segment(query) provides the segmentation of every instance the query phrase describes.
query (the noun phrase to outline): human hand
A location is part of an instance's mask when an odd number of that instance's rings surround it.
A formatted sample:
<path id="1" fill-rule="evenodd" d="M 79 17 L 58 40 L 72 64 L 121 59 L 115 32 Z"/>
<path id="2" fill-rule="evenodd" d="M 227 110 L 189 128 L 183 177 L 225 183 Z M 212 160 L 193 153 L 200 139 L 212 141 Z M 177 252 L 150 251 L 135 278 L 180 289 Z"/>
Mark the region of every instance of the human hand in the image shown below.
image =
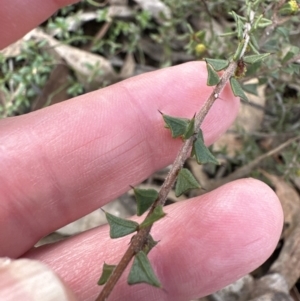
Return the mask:
<path id="1" fill-rule="evenodd" d="M 47 268 L 35 261 L 22 259 L 10 261 L 6 259 L 0 261 L 0 300 L 94 300 L 100 289 L 96 283 L 99 277 L 104 260 L 110 264 L 116 264 L 128 245 L 128 237 L 116 240 L 110 240 L 107 226 L 100 227 L 58 243 L 33 249 L 34 244 L 42 237 L 102 206 L 128 190 L 129 185 L 136 185 L 160 168 L 172 163 L 181 144 L 180 140 L 173 140 L 165 129 L 158 109 L 170 115 L 191 117 L 198 110 L 211 90 L 206 84 L 206 68 L 201 62 L 195 62 L 146 74 L 51 107 L 22 116 L 0 120 L 0 257 L 35 259 L 45 263 L 62 278 L 62 282 Z M 168 217 L 155 224 L 152 231 L 153 237 L 160 242 L 149 255 L 152 264 L 165 290 L 159 290 L 146 285 L 127 287 L 125 276 L 121 279 L 111 296 L 111 300 L 187 300 L 208 294 L 223 287 L 259 266 L 274 250 L 280 235 L 282 224 L 282 210 L 276 195 L 268 186 L 254 179 L 243 179 L 226 185 L 202 196 L 166 207 Z M 14 0 L 1 5 L 0 18 L 0 49 L 7 45 L 41 22 L 58 8 L 73 1 L 20 1 Z M 206 144 L 211 144 L 228 128 L 236 116 L 238 109 L 238 101 L 227 87 L 210 112 L 203 125 Z"/>

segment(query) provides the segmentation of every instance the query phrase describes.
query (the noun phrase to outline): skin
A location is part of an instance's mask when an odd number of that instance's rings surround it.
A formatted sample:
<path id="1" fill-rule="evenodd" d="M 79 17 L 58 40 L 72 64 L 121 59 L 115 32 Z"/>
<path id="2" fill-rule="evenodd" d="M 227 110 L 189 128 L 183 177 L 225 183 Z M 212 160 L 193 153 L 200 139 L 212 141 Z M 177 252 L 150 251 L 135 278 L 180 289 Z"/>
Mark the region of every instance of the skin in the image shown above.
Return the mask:
<path id="1" fill-rule="evenodd" d="M 0 257 L 23 258 L 9 263 L 0 259 L 0 300 L 19 300 L 18 295 L 22 295 L 23 300 L 34 300 L 38 292 L 43 300 L 47 300 L 47 282 L 28 290 L 29 285 L 26 281 L 33 275 L 26 272 L 31 269 L 33 274 L 40 274 L 40 263 L 31 260 L 42 261 L 61 278 L 53 287 L 63 286 L 66 298 L 56 298 L 50 300 L 94 300 L 100 289 L 96 284 L 104 261 L 110 264 L 116 263 L 128 246 L 128 237 L 112 241 L 108 235 L 108 226 L 103 226 L 83 233 L 65 241 L 38 248 L 32 248 L 38 240 L 58 228 L 87 214 L 109 202 L 128 190 L 129 185 L 136 185 L 157 170 L 172 163 L 180 146 L 180 140 L 173 140 L 164 126 L 159 110 L 168 114 L 183 117 L 191 117 L 200 108 L 212 88 L 206 87 L 206 70 L 202 62 L 193 62 L 139 76 L 114 85 L 26 115 L 0 120 Z M 261 182 L 253 179 L 243 179 L 228 184 L 202 196 L 168 206 L 165 210 L 169 216 L 154 225 L 152 235 L 161 242 L 150 252 L 150 261 L 165 290 L 160 290 L 144 285 L 130 287 L 126 286 L 126 277 L 122 278 L 111 296 L 111 300 L 188 300 L 208 294 L 221 288 L 253 270 L 265 261 L 275 248 L 281 232 L 283 221 L 282 211 L 278 198 L 270 188 Z M 7 46 L 43 21 L 59 8 L 75 1 L 44 0 L 42 5 L 38 0 L 0 0 L 0 48 Z M 206 145 L 212 144 L 229 127 L 237 115 L 239 103 L 227 87 L 206 118 L 203 127 Z M 26 267 L 24 275 L 18 275 L 18 262 Z"/>

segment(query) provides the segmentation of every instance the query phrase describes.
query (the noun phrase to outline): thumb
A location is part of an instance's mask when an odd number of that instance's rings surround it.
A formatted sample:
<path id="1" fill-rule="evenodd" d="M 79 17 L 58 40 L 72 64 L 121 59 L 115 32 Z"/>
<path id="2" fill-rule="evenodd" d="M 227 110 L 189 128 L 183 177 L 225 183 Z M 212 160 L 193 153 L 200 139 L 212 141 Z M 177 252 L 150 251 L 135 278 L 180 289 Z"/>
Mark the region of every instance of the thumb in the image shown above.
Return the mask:
<path id="1" fill-rule="evenodd" d="M 74 301 L 78 300 L 73 293 L 54 272 L 45 265 L 37 261 L 25 259 L 14 260 L 7 258 L 0 258 L 0 300 L 7 301 L 23 300 L 24 301 L 58 301 L 56 300 L 65 301 Z"/>

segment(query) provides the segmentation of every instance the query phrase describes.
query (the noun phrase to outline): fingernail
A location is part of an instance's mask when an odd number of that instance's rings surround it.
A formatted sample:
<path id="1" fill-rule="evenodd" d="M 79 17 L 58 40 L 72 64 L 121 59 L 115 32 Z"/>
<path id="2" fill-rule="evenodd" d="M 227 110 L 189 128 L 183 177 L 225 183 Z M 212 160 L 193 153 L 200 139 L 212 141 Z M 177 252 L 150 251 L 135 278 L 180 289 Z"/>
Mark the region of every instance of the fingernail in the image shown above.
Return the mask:
<path id="1" fill-rule="evenodd" d="M 55 300 L 64 301 L 73 301 L 77 300 L 74 294 L 62 281 L 54 272 L 45 265 L 37 261 L 25 259 L 14 260 L 7 258 L 0 258 L 0 300 L 13 301 L 19 300 L 26 301 L 57 301 Z"/>

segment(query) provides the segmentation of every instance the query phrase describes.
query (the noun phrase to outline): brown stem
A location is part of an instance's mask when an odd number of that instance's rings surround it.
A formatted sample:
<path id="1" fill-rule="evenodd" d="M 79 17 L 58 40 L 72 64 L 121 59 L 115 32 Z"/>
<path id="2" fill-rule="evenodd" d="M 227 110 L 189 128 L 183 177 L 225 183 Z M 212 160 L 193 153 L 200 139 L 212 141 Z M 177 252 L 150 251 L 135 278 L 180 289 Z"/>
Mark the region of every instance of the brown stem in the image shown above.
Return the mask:
<path id="1" fill-rule="evenodd" d="M 190 154 L 191 149 L 193 142 L 195 136 L 200 131 L 200 127 L 204 119 L 212 106 L 223 90 L 227 82 L 234 73 L 237 66 L 237 62 L 232 61 L 224 72 L 220 80 L 201 109 L 195 117 L 195 135 L 190 138 L 184 142 L 173 164 L 171 169 L 164 182 L 160 190 L 158 198 L 151 208 L 147 216 L 148 217 L 158 205 L 164 205 L 165 202 L 170 191 L 176 180 L 179 171 Z M 115 285 L 134 256 L 138 252 L 143 248 L 147 240 L 151 227 L 149 226 L 138 231 L 138 232 L 132 239 L 130 245 L 105 285 L 103 289 L 95 301 L 105 301 L 108 297 Z"/>

